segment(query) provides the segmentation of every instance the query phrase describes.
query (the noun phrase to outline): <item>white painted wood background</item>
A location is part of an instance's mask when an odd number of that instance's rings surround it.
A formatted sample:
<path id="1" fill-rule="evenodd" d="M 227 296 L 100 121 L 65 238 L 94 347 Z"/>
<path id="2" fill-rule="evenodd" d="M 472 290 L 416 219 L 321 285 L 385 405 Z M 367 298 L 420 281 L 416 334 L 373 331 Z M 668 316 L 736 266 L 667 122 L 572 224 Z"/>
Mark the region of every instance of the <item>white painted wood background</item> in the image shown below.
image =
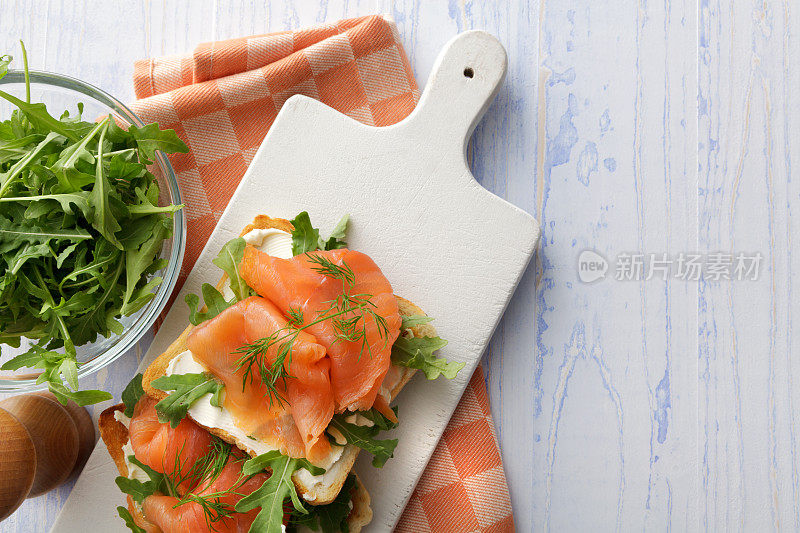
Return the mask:
<path id="1" fill-rule="evenodd" d="M 792 335 L 793 318 L 800 310 L 792 298 L 793 271 L 800 269 L 800 254 L 791 254 L 800 205 L 800 185 L 789 176 L 800 163 L 800 15 L 794 0 L 691 0 L 445 1 L 224 1 L 80 2 L 0 0 L 0 51 L 15 51 L 18 37 L 27 41 L 32 67 L 75 75 L 126 100 L 132 99 L 131 67 L 136 58 L 190 51 L 198 42 L 297 27 L 367 13 L 390 12 L 395 18 L 418 80 L 423 84 L 440 47 L 458 31 L 479 27 L 493 33 L 505 44 L 510 58 L 508 78 L 473 138 L 469 153 L 474 173 L 485 187 L 535 215 L 544 228 L 541 246 L 491 344 L 484 363 L 519 531 L 654 530 L 800 531 L 800 392 L 797 336 Z M 579 283 L 576 267 L 578 253 L 589 247 L 612 259 L 618 252 L 762 252 L 764 259 L 759 281 L 708 282 L 662 281 Z M 47 531 L 69 491 L 67 487 L 28 502 L 0 527 L 3 532 Z M 83 384 L 120 391 L 136 367 L 141 348 Z"/>

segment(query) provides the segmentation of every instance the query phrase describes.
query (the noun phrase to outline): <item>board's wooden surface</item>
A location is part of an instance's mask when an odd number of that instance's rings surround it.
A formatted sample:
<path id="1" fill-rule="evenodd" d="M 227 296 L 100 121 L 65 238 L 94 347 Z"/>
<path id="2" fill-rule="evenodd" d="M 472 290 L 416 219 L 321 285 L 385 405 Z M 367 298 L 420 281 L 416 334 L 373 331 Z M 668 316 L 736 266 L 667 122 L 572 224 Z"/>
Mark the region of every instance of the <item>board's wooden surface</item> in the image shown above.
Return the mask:
<path id="1" fill-rule="evenodd" d="M 792 292 L 793 273 L 800 267 L 791 247 L 797 230 L 798 182 L 788 178 L 799 163 L 798 111 L 800 14 L 792 1 L 616 1 L 367 1 L 193 2 L 172 0 L 122 3 L 0 0 L 3 25 L 0 49 L 9 51 L 18 37 L 25 38 L 34 66 L 78 76 L 124 99 L 131 98 L 132 61 L 139 57 L 187 51 L 201 41 L 288 28 L 354 15 L 387 11 L 394 15 L 419 81 L 426 79 L 438 50 L 456 32 L 477 27 L 497 35 L 509 53 L 509 73 L 498 97 L 475 132 L 470 151 L 473 172 L 484 186 L 536 216 L 542 225 L 541 251 L 528 271 L 484 359 L 519 530 L 787 530 L 800 529 L 800 389 L 792 376 L 800 375 L 791 321 L 798 311 Z M 576 276 L 577 254 L 587 247 L 612 256 L 622 252 L 761 251 L 764 269 L 758 282 L 612 281 L 583 286 Z M 28 502 L 0 527 L 0 531 L 47 531 L 69 491 L 65 488 Z M 141 348 L 85 383 L 119 393 L 141 357 Z"/>

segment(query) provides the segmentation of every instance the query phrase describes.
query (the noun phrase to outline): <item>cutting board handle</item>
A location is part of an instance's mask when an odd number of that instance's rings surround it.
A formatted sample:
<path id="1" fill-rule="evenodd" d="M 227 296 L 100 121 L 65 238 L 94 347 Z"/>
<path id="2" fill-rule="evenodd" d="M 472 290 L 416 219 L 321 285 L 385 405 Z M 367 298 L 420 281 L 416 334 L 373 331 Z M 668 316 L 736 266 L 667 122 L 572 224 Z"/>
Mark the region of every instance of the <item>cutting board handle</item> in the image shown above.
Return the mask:
<path id="1" fill-rule="evenodd" d="M 448 42 L 438 56 L 427 84 L 416 108 L 406 121 L 410 128 L 423 128 L 434 149 L 451 149 L 454 140 L 463 154 L 470 136 L 496 94 L 506 73 L 507 59 L 505 49 L 495 37 L 485 32 L 474 30 L 459 34 Z"/>

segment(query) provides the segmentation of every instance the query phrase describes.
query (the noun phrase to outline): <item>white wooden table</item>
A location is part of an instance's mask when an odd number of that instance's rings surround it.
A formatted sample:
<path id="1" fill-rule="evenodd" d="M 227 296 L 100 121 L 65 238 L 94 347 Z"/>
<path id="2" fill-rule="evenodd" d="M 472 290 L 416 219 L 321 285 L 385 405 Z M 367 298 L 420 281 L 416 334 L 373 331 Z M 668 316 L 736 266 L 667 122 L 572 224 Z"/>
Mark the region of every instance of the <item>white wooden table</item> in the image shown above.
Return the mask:
<path id="1" fill-rule="evenodd" d="M 800 7 L 793 0 L 691 1 L 574 0 L 570 1 L 338 1 L 312 0 L 201 2 L 171 0 L 142 2 L 0 1 L 0 52 L 17 50 L 16 39 L 25 39 L 33 68 L 67 73 L 93 83 L 125 100 L 132 99 L 132 63 L 137 58 L 190 51 L 198 42 L 292 28 L 376 11 L 393 13 L 418 79 L 423 84 L 439 49 L 455 32 L 483 28 L 500 37 L 510 56 L 508 79 L 473 137 L 470 152 L 474 173 L 484 186 L 537 216 L 543 227 L 542 244 L 485 356 L 492 403 L 519 530 L 800 530 L 800 382 L 800 344 L 791 329 L 800 309 L 793 296 L 793 272 L 800 269 L 800 254 L 792 254 L 800 206 L 800 180 L 789 177 L 800 164 Z M 661 279 L 618 281 L 613 277 L 625 254 L 668 254 L 674 260 L 683 252 L 761 253 L 761 267 L 757 281 Z M 71 487 L 26 502 L 14 516 L 0 524 L 0 531 L 47 531 Z M 119 393 L 133 372 L 148 340 L 135 351 L 86 382 Z M 606 279 L 585 285 L 578 278 L 578 255 L 589 248 L 610 262 Z"/>

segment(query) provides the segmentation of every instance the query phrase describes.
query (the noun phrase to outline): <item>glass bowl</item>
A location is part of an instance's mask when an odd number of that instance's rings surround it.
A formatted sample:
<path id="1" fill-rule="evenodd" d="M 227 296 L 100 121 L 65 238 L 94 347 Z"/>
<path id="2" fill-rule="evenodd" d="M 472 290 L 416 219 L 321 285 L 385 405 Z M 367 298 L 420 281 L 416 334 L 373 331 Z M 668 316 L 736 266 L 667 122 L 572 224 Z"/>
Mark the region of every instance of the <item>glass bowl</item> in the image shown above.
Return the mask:
<path id="1" fill-rule="evenodd" d="M 100 338 L 95 342 L 77 347 L 77 355 L 79 364 L 78 377 L 87 376 L 108 365 L 130 350 L 152 326 L 165 307 L 177 281 L 185 247 L 186 224 L 183 209 L 174 213 L 172 237 L 164 242 L 160 257 L 168 259 L 168 265 L 155 275 L 161 276 L 163 280 L 154 297 L 142 308 L 131 316 L 120 318 L 124 328 L 124 333 L 106 338 Z M 83 119 L 88 121 L 111 114 L 121 125 L 133 124 L 140 126 L 145 125 L 130 109 L 113 97 L 100 89 L 73 78 L 53 73 L 30 71 L 31 102 L 45 102 L 49 113 L 57 117 L 65 110 L 75 113 L 79 102 L 84 105 Z M 161 204 L 181 204 L 181 198 L 174 170 L 164 154 L 159 151 L 150 170 L 156 176 L 161 192 Z M 45 389 L 47 384 L 37 385 L 38 369 L 23 368 L 16 371 L 0 371 L 0 392 L 21 392 Z M 10 71 L 0 82 L 1 89 L 24 100 L 25 94 L 24 74 L 20 71 Z M 24 338 L 21 347 L 16 349 L 6 345 L 0 345 L 1 355 L 0 364 L 14 356 L 27 350 Z M 15 106 L 0 98 L 0 120 L 7 120 Z"/>

